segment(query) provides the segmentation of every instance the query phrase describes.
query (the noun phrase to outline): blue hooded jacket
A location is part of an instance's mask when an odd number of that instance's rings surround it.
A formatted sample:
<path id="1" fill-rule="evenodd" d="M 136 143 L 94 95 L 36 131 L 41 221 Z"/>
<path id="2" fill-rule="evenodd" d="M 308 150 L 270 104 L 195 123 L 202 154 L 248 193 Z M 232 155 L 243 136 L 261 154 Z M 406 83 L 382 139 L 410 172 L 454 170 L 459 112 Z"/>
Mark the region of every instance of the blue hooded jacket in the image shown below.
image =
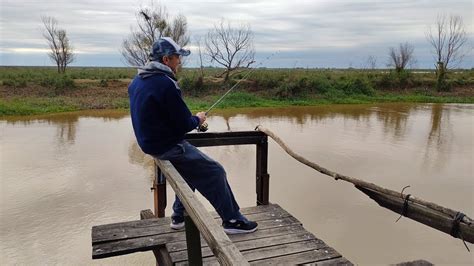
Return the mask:
<path id="1" fill-rule="evenodd" d="M 155 156 L 163 154 L 175 145 L 183 140 L 186 133 L 196 128 L 199 124 L 199 117 L 193 116 L 182 98 L 181 91 L 170 68 L 162 64 L 155 61 L 151 61 L 142 68 L 138 70 L 138 74 L 132 81 L 128 88 L 130 103 L 131 118 L 135 135 L 138 143 L 143 152 Z"/>

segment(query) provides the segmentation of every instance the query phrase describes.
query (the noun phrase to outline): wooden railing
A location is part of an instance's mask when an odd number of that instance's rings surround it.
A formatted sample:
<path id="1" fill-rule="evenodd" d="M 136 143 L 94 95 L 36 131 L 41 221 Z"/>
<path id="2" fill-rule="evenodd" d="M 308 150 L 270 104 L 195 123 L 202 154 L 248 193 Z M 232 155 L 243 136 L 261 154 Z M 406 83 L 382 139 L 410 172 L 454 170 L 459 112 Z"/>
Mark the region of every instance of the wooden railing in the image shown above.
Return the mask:
<path id="1" fill-rule="evenodd" d="M 155 159 L 156 174 L 153 186 L 155 205 L 155 216 L 164 218 L 166 205 L 166 182 L 167 180 L 186 209 L 185 226 L 189 265 L 202 265 L 202 260 L 200 236 L 202 234 L 208 245 L 216 257 L 222 265 L 248 265 L 248 263 L 244 258 L 240 252 L 224 232 L 221 226 L 217 224 L 197 198 L 185 181 L 169 161 L 159 160 Z M 246 131 L 242 132 L 206 133 L 192 133 L 186 135 L 186 140 L 197 147 L 208 146 L 235 145 L 256 145 L 256 183 L 257 205 L 265 205 L 269 203 L 269 176 L 267 171 L 268 159 L 268 140 L 267 135 L 261 132 L 253 131 Z"/>
<path id="2" fill-rule="evenodd" d="M 188 218 L 185 222 L 186 230 L 186 237 L 188 252 L 188 260 L 190 265 L 198 265 L 202 264 L 202 260 L 200 240 L 200 233 L 202 234 L 209 247 L 219 261 L 221 265 L 248 265 L 248 263 L 238 249 L 224 232 L 222 228 L 209 214 L 209 213 L 199 201 L 196 196 L 182 177 L 169 161 L 155 160 L 155 162 L 167 179 L 167 180 L 185 207 Z"/>

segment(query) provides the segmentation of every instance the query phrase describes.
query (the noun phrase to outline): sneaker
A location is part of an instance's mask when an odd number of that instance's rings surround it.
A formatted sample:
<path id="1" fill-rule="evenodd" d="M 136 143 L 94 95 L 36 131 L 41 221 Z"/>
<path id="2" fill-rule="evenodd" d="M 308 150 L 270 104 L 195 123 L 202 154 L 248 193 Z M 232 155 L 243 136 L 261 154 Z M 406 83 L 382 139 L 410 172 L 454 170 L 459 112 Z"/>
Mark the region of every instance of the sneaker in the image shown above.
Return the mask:
<path id="1" fill-rule="evenodd" d="M 230 234 L 236 234 L 251 233 L 256 231 L 258 226 L 259 225 L 255 222 L 251 221 L 233 220 L 228 220 L 230 221 L 224 221 L 223 224 L 222 223 L 225 233 Z"/>
<path id="2" fill-rule="evenodd" d="M 173 229 L 178 230 L 184 228 L 185 224 L 184 223 L 184 217 L 182 216 L 178 216 L 176 215 L 171 217 L 171 222 L 170 227 Z"/>

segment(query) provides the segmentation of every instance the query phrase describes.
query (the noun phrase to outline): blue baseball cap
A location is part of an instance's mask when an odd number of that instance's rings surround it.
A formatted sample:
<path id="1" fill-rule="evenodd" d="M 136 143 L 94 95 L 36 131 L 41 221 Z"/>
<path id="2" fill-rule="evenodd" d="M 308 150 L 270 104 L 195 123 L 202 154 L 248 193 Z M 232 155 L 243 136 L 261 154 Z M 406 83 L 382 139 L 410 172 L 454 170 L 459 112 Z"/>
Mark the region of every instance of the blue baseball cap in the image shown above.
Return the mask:
<path id="1" fill-rule="evenodd" d="M 167 56 L 175 54 L 177 55 L 186 56 L 190 55 L 190 50 L 188 50 L 184 49 L 177 44 L 174 40 L 169 37 L 162 37 L 153 43 L 152 49 L 152 53 L 150 55 L 150 60 L 154 61 L 155 60 L 160 60 L 163 56 Z"/>

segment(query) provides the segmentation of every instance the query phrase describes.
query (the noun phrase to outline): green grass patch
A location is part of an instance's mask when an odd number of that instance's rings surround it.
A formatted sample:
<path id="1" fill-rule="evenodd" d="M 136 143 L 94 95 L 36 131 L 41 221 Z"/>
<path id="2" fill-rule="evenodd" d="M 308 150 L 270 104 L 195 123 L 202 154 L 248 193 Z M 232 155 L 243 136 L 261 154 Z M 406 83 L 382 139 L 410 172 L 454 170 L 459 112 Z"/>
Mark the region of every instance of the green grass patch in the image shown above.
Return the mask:
<path id="1" fill-rule="evenodd" d="M 68 103 L 62 99 L 58 98 L 15 98 L 7 100 L 3 99 L 0 99 L 0 116 L 27 115 L 41 114 L 48 113 L 55 113 L 71 111 L 79 110 L 77 106 Z"/>

